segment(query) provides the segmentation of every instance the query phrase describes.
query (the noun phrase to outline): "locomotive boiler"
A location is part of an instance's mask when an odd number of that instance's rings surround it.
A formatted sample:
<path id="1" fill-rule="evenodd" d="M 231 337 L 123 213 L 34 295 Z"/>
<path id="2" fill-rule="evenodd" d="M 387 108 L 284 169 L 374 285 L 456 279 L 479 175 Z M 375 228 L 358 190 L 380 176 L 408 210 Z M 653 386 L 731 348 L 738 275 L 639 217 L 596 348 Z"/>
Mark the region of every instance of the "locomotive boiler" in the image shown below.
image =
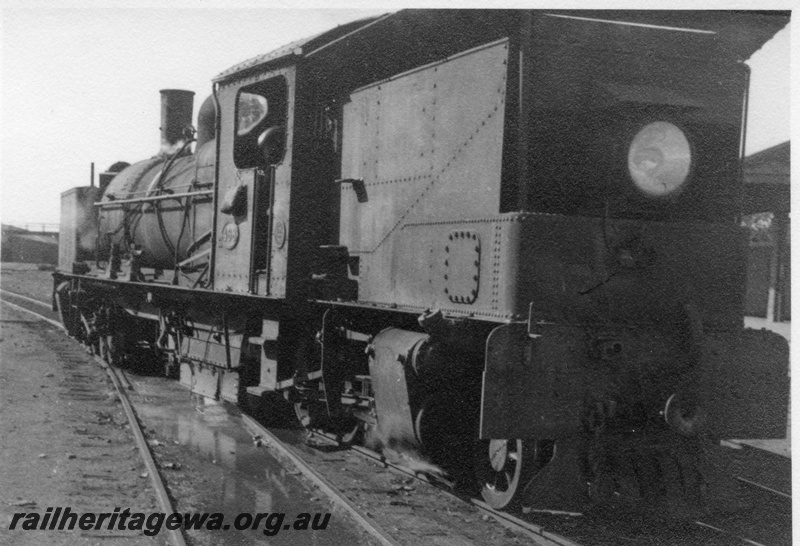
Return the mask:
<path id="1" fill-rule="evenodd" d="M 102 175 L 100 187 L 71 190 L 62 197 L 62 249 L 53 298 L 69 331 L 113 362 L 156 362 L 197 393 L 230 400 L 277 422 L 291 407 L 302 426 L 334 433 L 345 442 L 366 441 L 389 456 L 412 457 L 454 478 L 466 490 L 476 487 L 491 506 L 563 509 L 621 500 L 709 507 L 714 491 L 731 490 L 719 465 L 719 439 L 784 436 L 788 399 L 788 346 L 778 335 L 742 328 L 746 239 L 740 227 L 741 165 L 749 73 L 744 61 L 788 22 L 785 12 L 506 11 L 411 10 L 351 23 L 236 65 L 214 78 L 212 95 L 202 105 L 194 135 L 191 92 L 162 91 L 162 146 L 157 156 Z"/>

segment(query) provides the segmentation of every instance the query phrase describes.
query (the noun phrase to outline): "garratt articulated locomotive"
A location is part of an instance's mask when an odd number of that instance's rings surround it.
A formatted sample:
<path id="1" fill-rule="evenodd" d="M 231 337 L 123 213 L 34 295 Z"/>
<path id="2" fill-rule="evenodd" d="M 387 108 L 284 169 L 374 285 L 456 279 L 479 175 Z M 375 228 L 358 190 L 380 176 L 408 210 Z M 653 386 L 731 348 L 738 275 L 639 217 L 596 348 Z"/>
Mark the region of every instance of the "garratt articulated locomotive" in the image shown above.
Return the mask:
<path id="1" fill-rule="evenodd" d="M 100 186 L 73 189 L 63 195 L 60 267 L 55 276 L 54 302 L 68 331 L 113 361 L 156 360 L 196 392 L 280 416 L 290 403 L 304 426 L 332 431 L 348 442 L 364 437 L 386 452 L 417 453 L 464 481 L 472 474 L 491 506 L 525 505 L 554 509 L 617 499 L 680 497 L 704 507 L 719 481 L 712 462 L 716 439 L 784 436 L 788 402 L 788 348 L 782 337 L 743 328 L 745 238 L 739 225 L 742 153 L 749 71 L 743 62 L 787 22 L 787 14 L 727 12 L 420 11 L 360 20 L 245 62 L 218 75 L 192 129 L 192 92 L 162 91 L 162 150 L 149 160 L 115 166 L 100 177 Z"/>

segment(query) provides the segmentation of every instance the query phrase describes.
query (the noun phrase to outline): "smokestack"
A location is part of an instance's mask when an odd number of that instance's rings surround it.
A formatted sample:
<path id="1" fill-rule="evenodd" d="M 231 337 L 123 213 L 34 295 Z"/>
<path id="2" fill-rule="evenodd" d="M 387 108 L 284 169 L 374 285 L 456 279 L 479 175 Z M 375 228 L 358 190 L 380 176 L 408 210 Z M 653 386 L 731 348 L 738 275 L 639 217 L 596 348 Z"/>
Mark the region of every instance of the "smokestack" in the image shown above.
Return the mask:
<path id="1" fill-rule="evenodd" d="M 177 152 L 185 142 L 184 129 L 191 126 L 194 92 L 185 90 L 171 89 L 160 90 L 161 96 L 161 153 L 168 155 Z"/>

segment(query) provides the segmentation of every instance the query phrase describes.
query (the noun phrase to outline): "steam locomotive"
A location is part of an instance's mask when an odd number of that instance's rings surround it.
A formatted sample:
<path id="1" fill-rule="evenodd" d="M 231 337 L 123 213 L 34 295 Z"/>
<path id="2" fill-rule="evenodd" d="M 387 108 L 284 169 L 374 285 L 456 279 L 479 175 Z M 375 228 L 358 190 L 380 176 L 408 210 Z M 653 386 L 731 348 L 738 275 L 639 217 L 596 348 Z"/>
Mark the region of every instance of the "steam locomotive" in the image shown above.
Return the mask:
<path id="1" fill-rule="evenodd" d="M 625 499 L 707 506 L 726 481 L 716 462 L 719 438 L 784 437 L 788 399 L 788 346 L 781 336 L 742 327 L 746 239 L 740 227 L 741 171 L 749 71 L 743 62 L 788 22 L 787 13 L 700 11 L 506 11 L 410 10 L 354 22 L 244 62 L 217 76 L 192 128 L 193 92 L 162 90 L 161 150 L 149 160 L 114 164 L 94 185 L 63 193 L 59 268 L 54 277 L 54 304 L 69 332 L 113 363 L 154 362 L 199 394 L 238 403 L 277 420 L 293 409 L 302 426 L 334 433 L 344 442 L 365 441 L 388 454 L 411 455 L 479 490 L 490 506 L 559 509 Z"/>

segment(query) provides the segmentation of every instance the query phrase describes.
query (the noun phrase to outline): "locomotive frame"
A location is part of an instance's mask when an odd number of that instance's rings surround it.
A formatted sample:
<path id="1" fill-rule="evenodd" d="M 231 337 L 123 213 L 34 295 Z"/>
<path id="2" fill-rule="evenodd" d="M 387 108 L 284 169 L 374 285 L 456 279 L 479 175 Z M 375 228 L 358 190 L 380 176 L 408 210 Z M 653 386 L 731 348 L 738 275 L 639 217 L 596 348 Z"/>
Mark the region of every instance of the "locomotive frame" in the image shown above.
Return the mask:
<path id="1" fill-rule="evenodd" d="M 711 503 L 709 491 L 726 486 L 712 445 L 720 438 L 783 435 L 788 401 L 788 346 L 778 335 L 742 329 L 744 238 L 737 227 L 748 72 L 743 62 L 787 22 L 786 13 L 499 11 L 410 10 L 349 24 L 242 63 L 218 75 L 198 117 L 196 138 L 191 124 L 192 92 L 162 90 L 162 148 L 156 157 L 131 165 L 119 162 L 100 177 L 100 188 L 77 188 L 62 195 L 62 241 L 53 302 L 69 332 L 115 363 L 157 362 L 197 393 L 236 402 L 276 420 L 284 418 L 288 401 L 303 426 L 331 431 L 347 442 L 363 439 L 388 454 L 422 456 L 470 490 L 473 472 L 487 502 L 502 509 L 516 504 L 570 510 L 587 502 L 658 500 L 676 488 L 697 507 Z"/>

